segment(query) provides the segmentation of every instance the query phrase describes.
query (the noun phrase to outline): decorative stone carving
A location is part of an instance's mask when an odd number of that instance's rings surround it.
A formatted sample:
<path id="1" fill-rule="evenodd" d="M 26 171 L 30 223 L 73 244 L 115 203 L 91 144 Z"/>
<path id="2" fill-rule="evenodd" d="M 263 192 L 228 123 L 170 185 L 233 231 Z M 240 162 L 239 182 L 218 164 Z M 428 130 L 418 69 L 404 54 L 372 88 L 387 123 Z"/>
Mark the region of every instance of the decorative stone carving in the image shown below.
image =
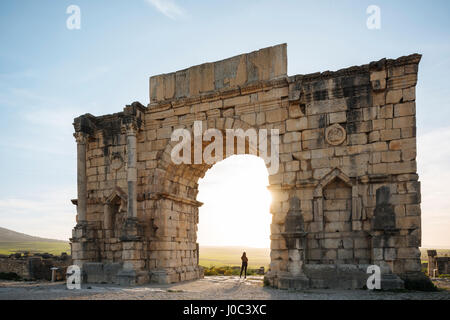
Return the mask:
<path id="1" fill-rule="evenodd" d="M 129 116 L 122 119 L 121 130 L 123 134 L 130 135 L 136 135 L 139 129 L 138 122 L 137 124 L 137 119 L 131 116 Z"/>
<path id="2" fill-rule="evenodd" d="M 287 214 L 285 222 L 285 232 L 281 234 L 286 240 L 288 249 L 303 249 L 299 245 L 298 239 L 305 237 L 307 233 L 305 232 L 304 227 L 304 223 L 300 208 L 300 200 L 296 197 L 290 198 L 290 208 Z"/>
<path id="3" fill-rule="evenodd" d="M 336 146 L 341 144 L 345 141 L 346 137 L 346 132 L 344 128 L 340 125 L 338 124 L 333 124 L 333 125 L 327 128 L 325 134 L 325 138 L 328 144 Z"/>
<path id="4" fill-rule="evenodd" d="M 81 132 L 76 132 L 72 135 L 75 137 L 77 144 L 86 144 L 88 139 L 88 134 Z"/>
<path id="5" fill-rule="evenodd" d="M 123 166 L 123 161 L 122 156 L 118 153 L 113 153 L 111 159 L 111 167 L 112 169 L 117 171 L 118 170 Z"/>

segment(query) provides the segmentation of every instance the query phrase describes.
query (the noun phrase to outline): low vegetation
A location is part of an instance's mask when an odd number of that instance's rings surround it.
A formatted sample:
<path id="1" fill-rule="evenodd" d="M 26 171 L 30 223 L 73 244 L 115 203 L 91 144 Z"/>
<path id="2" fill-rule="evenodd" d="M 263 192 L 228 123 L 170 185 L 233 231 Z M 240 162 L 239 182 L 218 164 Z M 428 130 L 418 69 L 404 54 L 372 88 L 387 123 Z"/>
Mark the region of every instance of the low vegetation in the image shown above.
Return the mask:
<path id="1" fill-rule="evenodd" d="M 16 253 L 20 253 L 29 252 L 30 254 L 35 253 L 49 253 L 55 255 L 60 255 L 63 251 L 70 255 L 70 244 L 67 242 L 0 242 L 0 254 L 7 255 Z"/>
<path id="2" fill-rule="evenodd" d="M 248 264 L 248 268 L 258 269 L 259 267 L 264 266 L 267 270 L 270 263 L 270 249 L 266 248 L 248 248 L 236 247 L 204 246 L 200 245 L 199 265 L 209 268 L 215 266 L 240 266 L 242 252 L 245 251 L 249 260 Z"/>
<path id="3" fill-rule="evenodd" d="M 238 266 L 225 266 L 217 267 L 214 266 L 210 267 L 204 267 L 204 275 L 207 276 L 230 276 L 234 275 L 239 276 L 240 274 L 240 267 Z M 247 275 L 258 275 L 258 269 L 247 269 Z"/>
<path id="4" fill-rule="evenodd" d="M 421 256 L 421 260 L 424 264 L 424 262 L 428 262 L 428 259 L 427 250 L 433 249 L 434 248 L 420 248 Z M 437 255 L 440 256 L 450 256 L 450 249 L 435 249 L 437 251 Z"/>

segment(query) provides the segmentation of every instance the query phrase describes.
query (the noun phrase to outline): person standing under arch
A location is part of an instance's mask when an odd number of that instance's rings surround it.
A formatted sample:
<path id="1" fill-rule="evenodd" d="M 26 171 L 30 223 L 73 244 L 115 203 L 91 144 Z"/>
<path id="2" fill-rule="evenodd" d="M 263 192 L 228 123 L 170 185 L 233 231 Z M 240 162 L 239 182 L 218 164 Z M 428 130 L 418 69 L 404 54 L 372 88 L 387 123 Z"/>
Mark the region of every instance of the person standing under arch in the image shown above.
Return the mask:
<path id="1" fill-rule="evenodd" d="M 246 279 L 247 269 L 248 263 L 248 259 L 246 255 L 246 252 L 243 252 L 241 259 L 242 263 L 240 273 L 240 279 L 242 275 L 243 270 L 244 272 L 244 279 Z"/>

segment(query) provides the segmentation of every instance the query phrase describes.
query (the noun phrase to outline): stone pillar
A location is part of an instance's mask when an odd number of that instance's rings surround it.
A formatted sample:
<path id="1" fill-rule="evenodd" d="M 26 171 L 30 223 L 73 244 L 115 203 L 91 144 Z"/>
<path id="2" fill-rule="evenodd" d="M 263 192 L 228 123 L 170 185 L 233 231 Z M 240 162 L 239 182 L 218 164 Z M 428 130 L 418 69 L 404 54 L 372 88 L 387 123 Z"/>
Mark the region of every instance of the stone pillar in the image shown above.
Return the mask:
<path id="1" fill-rule="evenodd" d="M 137 198 L 136 194 L 137 180 L 137 171 L 136 164 L 137 160 L 136 139 L 136 127 L 133 123 L 127 126 L 126 132 L 127 150 L 127 172 L 128 194 L 128 218 L 137 218 Z"/>
<path id="2" fill-rule="evenodd" d="M 200 255 L 199 248 L 199 243 L 196 243 L 196 265 L 199 266 L 199 253 Z"/>
<path id="3" fill-rule="evenodd" d="M 77 220 L 77 224 L 81 225 L 86 222 L 87 200 L 87 188 L 86 165 L 86 146 L 88 138 L 88 134 L 81 132 L 73 133 L 77 143 L 77 208 L 77 214 L 78 218 Z"/>
<path id="4" fill-rule="evenodd" d="M 122 285 L 132 285 L 145 283 L 149 281 L 149 274 L 146 270 L 144 252 L 144 248 L 141 237 L 142 233 L 142 229 L 137 217 L 137 157 L 136 138 L 138 127 L 135 118 L 124 118 L 122 124 L 122 132 L 126 134 L 127 166 L 127 189 L 128 193 L 127 210 L 127 218 L 122 229 L 122 235 L 120 239 L 122 242 L 122 253 L 123 269 L 117 274 L 117 282 Z"/>
<path id="5" fill-rule="evenodd" d="M 306 257 L 306 239 L 307 233 L 304 229 L 304 222 L 300 207 L 300 200 L 296 197 L 291 197 L 289 203 L 289 210 L 286 217 L 285 224 L 285 232 L 281 234 L 284 237 L 288 251 L 288 257 L 287 274 L 281 275 L 278 281 L 278 288 L 291 288 L 302 289 L 310 287 L 309 280 L 304 272 L 304 265 Z"/>
<path id="6" fill-rule="evenodd" d="M 397 250 L 395 247 L 395 239 L 400 235 L 400 230 L 396 228 L 396 223 L 394 206 L 391 203 L 391 195 L 389 186 L 382 186 L 376 190 L 376 206 L 374 210 L 374 215 L 372 223 L 371 240 L 372 255 L 371 259 L 371 263 L 380 267 L 381 271 L 381 288 L 385 290 L 394 289 L 404 289 L 404 281 L 400 279 L 397 275 L 393 273 L 393 264 L 397 257 Z"/>
<path id="7" fill-rule="evenodd" d="M 127 218 L 122 231 L 122 240 L 126 241 L 139 240 L 140 233 L 138 220 L 137 217 L 137 158 L 136 137 L 138 128 L 135 119 L 131 118 L 124 118 L 122 126 L 122 132 L 126 134 L 127 166 L 127 191 L 128 195 L 127 208 Z"/>
<path id="8" fill-rule="evenodd" d="M 87 219 L 87 191 L 86 160 L 87 145 L 89 136 L 87 133 L 77 130 L 74 134 L 77 144 L 77 223 L 72 231 L 71 248 L 73 263 L 83 269 L 84 264 L 95 259 L 97 252 L 96 244 L 93 238 L 93 230 L 89 230 Z"/>
<path id="9" fill-rule="evenodd" d="M 437 268 L 436 264 L 436 260 L 437 252 L 436 250 L 427 250 L 428 260 L 428 275 L 430 278 L 435 277 L 435 272 L 433 271 Z"/>

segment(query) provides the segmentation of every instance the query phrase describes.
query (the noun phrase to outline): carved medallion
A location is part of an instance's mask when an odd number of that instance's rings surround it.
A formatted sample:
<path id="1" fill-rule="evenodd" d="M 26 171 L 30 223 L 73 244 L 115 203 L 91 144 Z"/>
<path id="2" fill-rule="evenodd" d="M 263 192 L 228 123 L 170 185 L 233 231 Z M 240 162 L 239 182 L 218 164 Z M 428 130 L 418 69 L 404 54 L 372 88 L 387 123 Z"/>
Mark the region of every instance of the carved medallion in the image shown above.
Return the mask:
<path id="1" fill-rule="evenodd" d="M 331 126 L 330 126 L 326 129 L 325 136 L 327 142 L 331 145 L 339 145 L 343 143 L 345 141 L 346 137 L 346 132 L 344 128 L 340 125 L 339 124 L 335 124 Z"/>
<path id="2" fill-rule="evenodd" d="M 123 160 L 120 154 L 119 153 L 115 153 L 112 155 L 111 164 L 111 168 L 114 170 L 119 170 L 123 165 Z"/>

